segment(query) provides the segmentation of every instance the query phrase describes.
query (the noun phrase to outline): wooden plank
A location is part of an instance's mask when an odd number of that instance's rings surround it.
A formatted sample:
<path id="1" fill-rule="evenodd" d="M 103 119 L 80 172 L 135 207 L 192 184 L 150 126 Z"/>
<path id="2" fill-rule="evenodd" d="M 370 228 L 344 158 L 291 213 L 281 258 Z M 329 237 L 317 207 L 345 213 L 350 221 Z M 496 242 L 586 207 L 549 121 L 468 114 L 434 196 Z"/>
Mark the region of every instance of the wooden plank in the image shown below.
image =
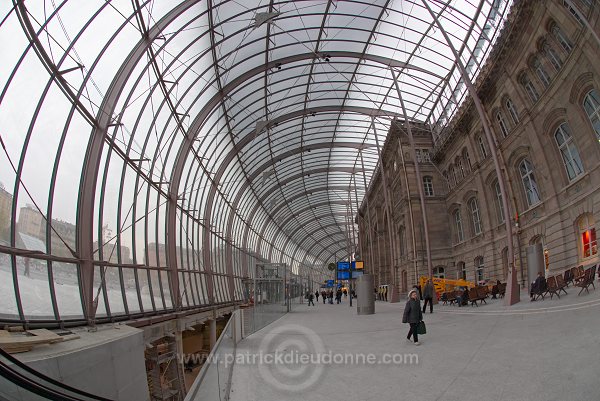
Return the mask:
<path id="1" fill-rule="evenodd" d="M 64 341 L 64 338 L 51 331 L 47 329 L 40 329 L 28 330 L 27 332 L 37 337 L 46 339 L 50 340 L 50 344 L 51 343 L 61 342 Z"/>

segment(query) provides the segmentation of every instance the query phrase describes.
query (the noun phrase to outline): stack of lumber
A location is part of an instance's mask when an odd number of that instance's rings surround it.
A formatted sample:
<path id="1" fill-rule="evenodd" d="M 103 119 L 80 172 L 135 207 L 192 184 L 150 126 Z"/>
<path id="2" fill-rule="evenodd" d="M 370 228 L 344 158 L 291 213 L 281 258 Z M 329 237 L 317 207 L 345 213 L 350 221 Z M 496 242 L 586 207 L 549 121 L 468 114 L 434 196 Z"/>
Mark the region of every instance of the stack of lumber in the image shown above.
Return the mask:
<path id="1" fill-rule="evenodd" d="M 74 334 L 70 334 L 63 336 L 57 334 L 47 329 L 35 329 L 17 333 L 4 330 L 0 330 L 0 348 L 7 352 L 12 354 L 30 351 L 35 345 L 52 344 L 75 339 L 80 337 Z"/>

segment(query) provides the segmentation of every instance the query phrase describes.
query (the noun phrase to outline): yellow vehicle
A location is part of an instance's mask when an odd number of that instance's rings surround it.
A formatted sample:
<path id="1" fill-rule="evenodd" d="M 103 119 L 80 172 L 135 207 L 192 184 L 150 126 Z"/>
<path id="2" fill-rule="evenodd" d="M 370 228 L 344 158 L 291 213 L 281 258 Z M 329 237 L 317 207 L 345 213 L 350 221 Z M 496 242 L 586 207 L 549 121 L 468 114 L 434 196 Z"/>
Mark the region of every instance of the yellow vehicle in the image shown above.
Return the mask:
<path id="1" fill-rule="evenodd" d="M 455 280 L 449 279 L 432 277 L 434 278 L 432 279 L 435 291 L 438 297 L 444 292 L 451 291 L 455 289 L 455 287 L 466 287 L 471 288 L 476 287 L 474 283 L 470 281 L 459 279 Z M 421 276 L 419 280 L 421 291 L 423 291 L 428 278 L 427 276 Z"/>

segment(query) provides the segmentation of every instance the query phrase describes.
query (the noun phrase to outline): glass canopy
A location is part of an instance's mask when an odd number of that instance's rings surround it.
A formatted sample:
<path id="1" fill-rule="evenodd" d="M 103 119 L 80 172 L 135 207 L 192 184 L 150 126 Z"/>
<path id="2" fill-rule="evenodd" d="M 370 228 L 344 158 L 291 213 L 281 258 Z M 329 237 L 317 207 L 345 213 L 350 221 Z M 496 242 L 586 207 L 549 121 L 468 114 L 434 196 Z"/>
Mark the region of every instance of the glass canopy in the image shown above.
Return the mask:
<path id="1" fill-rule="evenodd" d="M 424 122 L 437 136 L 465 99 L 466 91 L 451 49 L 439 26 L 446 32 L 473 80 L 479 74 L 506 20 L 512 2 L 505 0 L 272 1 L 60 0 L 14 1 L 0 3 L 0 83 L 0 120 L 2 147 L 0 154 L 0 320 L 87 321 L 166 312 L 243 299 L 242 280 L 258 260 L 283 263 L 318 277 L 328 263 L 354 253 L 357 241 L 354 217 L 378 166 L 379 154 L 393 119 Z"/>

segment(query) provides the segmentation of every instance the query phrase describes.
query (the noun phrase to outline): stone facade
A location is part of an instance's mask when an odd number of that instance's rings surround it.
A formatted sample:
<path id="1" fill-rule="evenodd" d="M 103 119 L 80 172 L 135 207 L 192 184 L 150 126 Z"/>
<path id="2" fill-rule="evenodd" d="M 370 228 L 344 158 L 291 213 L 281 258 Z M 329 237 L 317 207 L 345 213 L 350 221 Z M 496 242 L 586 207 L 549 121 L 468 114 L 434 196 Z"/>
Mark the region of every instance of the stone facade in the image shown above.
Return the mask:
<path id="1" fill-rule="evenodd" d="M 491 148 L 487 142 L 479 116 L 471 100 L 467 100 L 449 124 L 440 130 L 412 123 L 417 149 L 428 149 L 428 156 L 419 151 L 421 175 L 432 183 L 416 182 L 414 162 L 403 122 L 393 124 L 383 148 L 383 166 L 391 205 L 388 219 L 381 167 L 374 177 L 357 217 L 360 230 L 360 248 L 377 284 L 395 283 L 402 293 L 414 284 L 416 277 L 427 274 L 424 233 L 417 185 L 425 185 L 427 215 L 434 273 L 452 279 L 464 277 L 469 280 L 505 280 L 508 268 L 505 218 L 509 218 L 513 228 L 515 257 L 519 282 L 525 286 L 529 275 L 525 254 L 529 244 L 542 243 L 547 256 L 547 272 L 554 273 L 576 265 L 599 263 L 595 238 L 595 221 L 600 219 L 600 66 L 598 59 L 600 44 L 591 32 L 561 0 L 544 1 L 534 0 L 516 3 L 505 28 L 476 83 L 496 143 Z M 510 216 L 503 215 L 497 191 L 497 177 L 491 155 L 495 147 L 507 185 Z M 596 31 L 600 33 L 599 8 L 590 9 L 588 1 L 573 1 Z"/>

